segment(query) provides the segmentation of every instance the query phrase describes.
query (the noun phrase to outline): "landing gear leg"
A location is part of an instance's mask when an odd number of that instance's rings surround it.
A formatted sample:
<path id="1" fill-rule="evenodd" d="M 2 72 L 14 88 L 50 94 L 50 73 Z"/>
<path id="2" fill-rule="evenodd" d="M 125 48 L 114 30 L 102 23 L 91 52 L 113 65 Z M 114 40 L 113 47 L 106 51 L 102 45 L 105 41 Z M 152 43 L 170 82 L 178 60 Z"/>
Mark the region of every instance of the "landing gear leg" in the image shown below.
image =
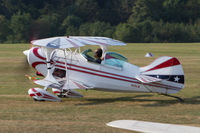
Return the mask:
<path id="1" fill-rule="evenodd" d="M 183 99 L 177 96 L 175 96 L 167 94 L 160 94 L 162 95 L 174 98 L 178 99 L 182 104 L 184 101 Z"/>

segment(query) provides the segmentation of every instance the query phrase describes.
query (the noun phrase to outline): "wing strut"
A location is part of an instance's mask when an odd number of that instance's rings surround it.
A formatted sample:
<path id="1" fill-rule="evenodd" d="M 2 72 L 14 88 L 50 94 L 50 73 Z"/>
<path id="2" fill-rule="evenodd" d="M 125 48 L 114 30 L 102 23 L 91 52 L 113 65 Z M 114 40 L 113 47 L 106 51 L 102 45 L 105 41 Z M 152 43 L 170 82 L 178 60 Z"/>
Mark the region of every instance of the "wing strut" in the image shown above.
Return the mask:
<path id="1" fill-rule="evenodd" d="M 52 72 L 51 57 L 52 57 L 54 53 L 53 52 L 54 49 L 52 48 L 42 47 L 42 48 L 44 51 L 46 55 L 47 70 L 47 74 L 45 78 L 46 79 L 42 79 L 48 81 L 49 81 L 53 83 L 59 84 L 57 80 L 53 77 Z"/>
<path id="2" fill-rule="evenodd" d="M 65 48 L 64 50 L 65 61 L 65 65 L 66 75 L 65 73 L 66 77 L 66 81 L 67 89 L 69 88 L 69 78 L 67 64 L 67 59 L 66 61 L 67 57 L 67 52 Z M 63 92 L 63 88 L 62 86 L 61 92 Z"/>

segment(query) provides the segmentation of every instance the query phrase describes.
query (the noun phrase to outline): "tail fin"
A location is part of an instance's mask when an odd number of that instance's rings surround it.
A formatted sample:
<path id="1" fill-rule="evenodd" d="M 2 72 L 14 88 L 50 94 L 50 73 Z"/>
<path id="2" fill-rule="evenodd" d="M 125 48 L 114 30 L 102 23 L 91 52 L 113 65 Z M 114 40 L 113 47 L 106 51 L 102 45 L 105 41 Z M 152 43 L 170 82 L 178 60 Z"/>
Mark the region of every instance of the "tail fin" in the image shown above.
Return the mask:
<path id="1" fill-rule="evenodd" d="M 178 60 L 177 58 L 173 57 L 164 56 L 157 59 L 149 65 L 144 67 L 141 67 L 140 70 L 141 74 L 165 80 L 166 81 L 170 81 L 176 87 L 183 88 L 184 86 L 184 74 L 182 66 Z"/>

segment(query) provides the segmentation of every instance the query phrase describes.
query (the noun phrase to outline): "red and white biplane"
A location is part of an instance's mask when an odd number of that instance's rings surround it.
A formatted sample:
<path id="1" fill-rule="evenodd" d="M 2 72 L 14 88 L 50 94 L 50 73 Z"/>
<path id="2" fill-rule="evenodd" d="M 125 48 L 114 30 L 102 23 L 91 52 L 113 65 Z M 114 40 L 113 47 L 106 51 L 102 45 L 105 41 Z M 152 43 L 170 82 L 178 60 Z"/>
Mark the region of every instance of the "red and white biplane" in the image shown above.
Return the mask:
<path id="1" fill-rule="evenodd" d="M 128 62 L 127 58 L 118 53 L 106 51 L 108 46 L 113 46 L 126 45 L 125 43 L 110 38 L 102 37 L 91 37 L 71 36 L 67 37 L 63 36 L 64 37 L 55 37 L 31 41 L 32 44 L 36 46 L 24 52 L 27 56 L 28 61 L 30 65 L 43 75 L 46 77 L 41 80 L 34 80 L 35 83 L 44 87 L 43 89 L 39 88 L 31 88 L 28 92 L 33 99 L 37 101 L 61 101 L 61 97 L 82 97 L 82 95 L 74 89 L 94 89 L 104 91 L 138 92 L 157 93 L 169 96 L 171 94 L 179 92 L 184 86 L 184 73 L 181 65 L 177 58 L 165 56 L 159 58 L 149 65 L 144 67 L 139 67 Z M 102 51 L 101 63 L 96 63 L 94 57 L 90 55 L 93 52 L 89 49 L 82 52 L 81 53 L 80 48 L 86 45 L 97 45 L 101 47 Z M 52 90 L 56 95 L 48 92 L 46 88 L 52 88 Z M 181 100 L 181 98 L 175 96 L 171 96 Z"/>

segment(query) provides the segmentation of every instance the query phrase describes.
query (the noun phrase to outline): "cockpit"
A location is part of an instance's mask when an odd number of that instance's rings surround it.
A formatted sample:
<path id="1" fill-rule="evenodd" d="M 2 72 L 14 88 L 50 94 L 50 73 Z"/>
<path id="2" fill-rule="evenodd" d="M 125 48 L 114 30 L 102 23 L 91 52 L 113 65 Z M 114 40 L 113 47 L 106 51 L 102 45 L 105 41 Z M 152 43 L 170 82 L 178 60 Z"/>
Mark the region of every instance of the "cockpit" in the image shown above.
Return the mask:
<path id="1" fill-rule="evenodd" d="M 122 55 L 118 53 L 114 52 L 107 52 L 104 54 L 103 55 L 101 59 L 102 60 L 100 64 L 105 65 L 112 66 L 120 68 L 123 68 L 123 64 L 126 62 L 128 62 L 128 59 Z M 82 54 L 89 62 L 93 62 L 96 63 L 95 60 L 93 51 L 90 49 L 88 49 L 84 51 L 83 50 Z"/>
<path id="2" fill-rule="evenodd" d="M 88 50 L 84 50 L 81 54 L 90 62 L 95 62 L 94 54 L 92 50 L 93 49 L 86 49 Z"/>

